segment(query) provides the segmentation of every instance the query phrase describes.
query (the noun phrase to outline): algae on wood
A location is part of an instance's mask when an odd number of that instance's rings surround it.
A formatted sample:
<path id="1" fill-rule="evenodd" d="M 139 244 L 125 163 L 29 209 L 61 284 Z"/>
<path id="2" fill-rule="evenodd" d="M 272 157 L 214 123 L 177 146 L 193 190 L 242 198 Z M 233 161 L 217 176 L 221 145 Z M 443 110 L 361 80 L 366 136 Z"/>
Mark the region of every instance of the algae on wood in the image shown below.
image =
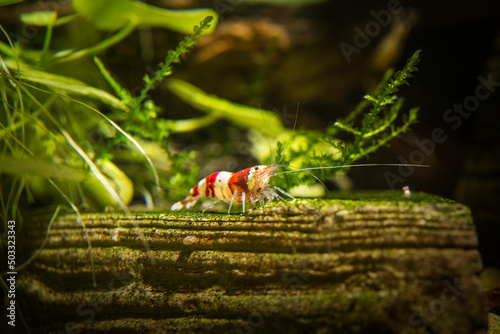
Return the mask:
<path id="1" fill-rule="evenodd" d="M 159 213 L 135 213 L 128 216 L 114 213 L 87 214 L 83 218 L 92 247 L 90 251 L 85 234 L 73 215 L 64 216 L 52 226 L 46 245 L 38 257 L 19 277 L 18 283 L 21 305 L 33 332 L 66 331 L 98 332 L 114 330 L 118 332 L 307 333 L 369 332 L 378 333 L 485 333 L 487 321 L 484 296 L 476 274 L 482 269 L 474 227 L 468 207 L 421 193 L 405 199 L 399 192 L 378 194 L 359 194 L 348 199 L 302 200 L 274 203 L 241 214 Z M 45 231 L 41 225 L 24 237 L 25 246 L 34 249 L 42 243 Z M 95 274 L 96 288 L 91 282 Z"/>

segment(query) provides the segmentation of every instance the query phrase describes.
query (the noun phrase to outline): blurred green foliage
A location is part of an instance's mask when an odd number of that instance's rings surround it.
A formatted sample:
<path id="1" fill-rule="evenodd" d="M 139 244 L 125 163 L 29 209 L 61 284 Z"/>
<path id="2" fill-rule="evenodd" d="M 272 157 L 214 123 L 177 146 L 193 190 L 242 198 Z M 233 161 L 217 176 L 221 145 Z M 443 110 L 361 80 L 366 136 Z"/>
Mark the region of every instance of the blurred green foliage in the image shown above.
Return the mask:
<path id="1" fill-rule="evenodd" d="M 418 108 L 411 108 L 407 114 L 403 114 L 401 124 L 397 124 L 402 108 L 404 99 L 396 95 L 401 85 L 408 84 L 406 80 L 411 77 L 413 72 L 418 70 L 416 66 L 420 59 L 420 51 L 416 51 L 408 60 L 404 68 L 396 73 L 392 70 L 388 71 L 373 93 L 367 95 L 345 119 L 339 120 L 332 125 L 327 127 L 324 133 L 316 133 L 309 131 L 300 131 L 294 138 L 292 133 L 286 145 L 279 142 L 276 151 L 276 156 L 280 157 L 280 163 L 295 168 L 309 168 L 326 167 L 326 168 L 301 172 L 298 181 L 285 174 L 275 177 L 275 182 L 281 186 L 298 186 L 298 182 L 309 184 L 316 181 L 306 175 L 314 171 L 314 176 L 324 179 L 344 170 L 343 166 L 350 165 L 369 155 L 408 129 L 417 119 Z M 346 133 L 352 137 L 352 141 L 343 141 L 339 140 L 340 131 Z"/>
<path id="2" fill-rule="evenodd" d="M 341 166 L 350 165 L 369 155 L 408 129 L 417 119 L 418 108 L 411 108 L 407 114 L 401 114 L 404 99 L 396 95 L 399 86 L 407 84 L 407 80 L 416 71 L 420 56 L 420 51 L 416 51 L 408 60 L 404 68 L 396 72 L 389 70 L 373 93 L 366 96 L 347 117 L 326 128 L 325 132 L 295 129 L 290 130 L 283 127 L 280 117 L 275 113 L 235 104 L 213 96 L 187 83 L 177 79 L 169 79 L 168 86 L 172 92 L 197 109 L 207 114 L 197 119 L 186 120 L 185 124 L 178 121 L 176 131 L 189 131 L 211 124 L 221 117 L 241 128 L 249 128 L 250 151 L 260 164 L 279 164 L 289 170 L 322 167 L 327 168 L 297 172 L 297 176 L 286 173 L 275 175 L 270 183 L 285 189 L 314 184 L 319 179 L 325 179 L 346 169 Z M 353 139 L 349 141 L 341 141 L 338 137 L 347 135 Z"/>
<path id="3" fill-rule="evenodd" d="M 348 117 L 327 128 L 325 132 L 286 129 L 277 113 L 235 103 L 213 96 L 182 80 L 172 78 L 166 81 L 166 87 L 183 101 L 202 112 L 201 116 L 189 119 L 173 120 L 158 116 L 164 112 L 149 96 L 150 91 L 172 73 L 173 65 L 195 45 L 198 38 L 214 30 L 218 14 L 211 9 L 167 10 L 131 0 L 113 0 L 104 2 L 73 0 L 74 14 L 58 18 L 56 12 L 34 12 L 21 15 L 21 22 L 37 27 L 45 33 L 37 48 L 28 48 L 11 40 L 8 33 L 0 27 L 4 37 L 0 41 L 0 184 L 0 215 L 5 220 L 21 217 L 18 208 L 32 204 L 57 205 L 64 203 L 73 210 L 88 206 L 99 209 L 116 207 L 126 212 L 135 192 L 141 193 L 149 208 L 153 208 L 152 199 L 179 200 L 198 182 L 200 160 L 196 160 L 194 150 L 172 150 L 172 135 L 182 136 L 200 129 L 216 127 L 222 119 L 236 129 L 246 129 L 251 153 L 260 164 L 280 163 L 292 169 L 351 164 L 371 153 L 408 128 L 416 119 L 416 109 L 412 109 L 398 126 L 403 100 L 395 95 L 397 90 L 416 69 L 420 53 L 415 53 L 401 72 L 389 72 L 375 91 L 366 97 Z M 143 77 L 141 89 L 136 95 L 124 88 L 96 55 L 121 41 L 139 26 L 168 28 L 181 33 L 189 33 L 175 49 L 169 51 L 154 73 Z M 84 32 L 87 27 L 108 32 L 91 46 L 78 47 L 71 41 L 58 41 L 56 50 L 52 45 L 53 27 L 75 24 Z M 301 172 L 298 177 L 284 173 L 273 178 L 273 184 L 286 188 L 317 182 L 308 172 Z M 238 142 L 213 131 L 212 141 L 220 140 L 225 155 L 232 155 Z M 313 172 L 320 178 L 326 178 L 342 169 L 326 169 Z M 82 72 L 92 72 L 92 80 L 85 82 L 79 78 Z M 339 132 L 350 134 L 352 141 L 339 141 Z M 105 81 L 110 89 L 102 88 Z M 197 147 L 203 148 L 204 140 Z"/>
<path id="4" fill-rule="evenodd" d="M 217 21 L 217 13 L 210 9 L 168 10 L 129 0 L 115 0 L 107 2 L 74 0 L 73 5 L 75 14 L 57 18 L 57 13 L 44 11 L 21 14 L 20 21 L 46 34 L 40 44 L 33 40 L 31 44 L 40 48 L 29 48 L 11 39 L 9 34 L 0 26 L 3 36 L 0 40 L 0 185 L 0 215 L 4 221 L 21 218 L 20 208 L 30 205 L 59 205 L 63 203 L 74 210 L 88 205 L 101 209 L 114 207 L 127 211 L 135 191 L 141 192 L 151 208 L 151 197 L 170 197 L 172 192 L 182 192 L 197 176 L 197 167 L 192 161 L 195 154 L 188 152 L 170 153 L 168 145 L 172 126 L 166 119 L 156 117 L 160 111 L 148 97 L 148 93 L 172 72 L 172 66 L 196 44 L 196 39 L 214 29 Z M 188 34 L 175 50 L 171 50 L 152 77 L 145 75 L 141 90 L 136 97 L 119 85 L 95 55 L 121 41 L 139 26 L 144 27 L 161 27 Z M 72 23 L 84 31 L 90 27 L 112 32 L 91 46 L 74 48 L 74 41 L 57 41 L 58 51 L 51 48 L 53 28 Z M 82 70 L 102 74 L 94 86 L 78 79 Z M 114 91 L 110 92 L 100 88 L 104 78 Z"/>

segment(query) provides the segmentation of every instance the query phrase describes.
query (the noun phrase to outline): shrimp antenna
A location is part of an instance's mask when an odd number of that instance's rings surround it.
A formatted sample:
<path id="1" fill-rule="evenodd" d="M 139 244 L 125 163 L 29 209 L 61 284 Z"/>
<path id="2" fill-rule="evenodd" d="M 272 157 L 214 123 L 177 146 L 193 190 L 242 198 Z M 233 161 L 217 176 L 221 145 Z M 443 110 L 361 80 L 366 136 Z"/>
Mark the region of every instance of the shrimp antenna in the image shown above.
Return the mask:
<path id="1" fill-rule="evenodd" d="M 261 114 L 264 124 L 267 134 L 268 143 L 270 151 L 270 163 L 271 165 L 274 164 L 274 159 L 273 152 L 271 144 L 269 127 L 267 126 L 267 122 L 261 110 Z M 260 102 L 259 104 L 259 109 L 261 109 Z"/>
<path id="2" fill-rule="evenodd" d="M 273 175 L 276 175 L 295 172 L 312 170 L 329 169 L 336 169 L 356 167 L 373 167 L 377 166 L 394 167 L 430 167 L 430 165 L 410 164 L 398 164 L 394 163 L 390 164 L 380 164 L 370 163 L 368 164 L 356 164 L 336 166 L 311 167 L 291 170 L 277 172 Z"/>
<path id="3" fill-rule="evenodd" d="M 279 164 L 284 156 L 293 137 L 297 123 L 299 110 L 299 102 L 297 102 L 297 106 L 296 115 L 294 123 L 292 130 L 292 134 L 288 140 L 282 153 L 277 162 L 277 164 Z"/>
<path id="4" fill-rule="evenodd" d="M 292 166 L 282 165 L 276 165 L 283 168 L 287 168 L 289 170 L 286 172 L 294 172 L 303 171 L 299 169 L 292 169 L 297 167 Z M 326 186 L 317 176 L 310 172 L 306 171 L 304 172 L 306 173 L 314 178 L 326 189 L 327 189 Z M 305 185 L 299 175 L 296 175 L 298 178 L 301 184 L 305 187 Z M 278 173 L 274 173 L 273 176 L 277 174 L 279 174 L 282 172 L 276 172 Z"/>

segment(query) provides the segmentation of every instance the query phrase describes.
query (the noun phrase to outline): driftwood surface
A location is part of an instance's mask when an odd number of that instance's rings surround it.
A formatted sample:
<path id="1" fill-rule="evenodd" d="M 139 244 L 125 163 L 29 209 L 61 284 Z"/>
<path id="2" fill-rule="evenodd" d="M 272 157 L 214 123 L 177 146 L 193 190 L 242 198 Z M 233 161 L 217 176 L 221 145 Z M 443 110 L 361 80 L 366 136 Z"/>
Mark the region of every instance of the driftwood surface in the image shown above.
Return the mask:
<path id="1" fill-rule="evenodd" d="M 45 246 L 36 259 L 19 274 L 17 283 L 20 306 L 31 332 L 78 333 L 187 333 L 191 332 L 210 333 L 353 333 L 485 333 L 487 321 L 485 299 L 477 275 L 481 267 L 476 235 L 469 209 L 460 204 L 425 194 L 413 194 L 409 199 L 398 193 L 364 194 L 346 199 L 305 200 L 274 203 L 240 214 L 221 214 L 140 212 L 128 215 L 113 213 L 84 214 L 80 223 L 75 215 L 63 216 L 51 225 Z M 47 226 L 33 218 L 33 226 L 24 237 L 24 250 L 39 248 L 45 238 Z"/>

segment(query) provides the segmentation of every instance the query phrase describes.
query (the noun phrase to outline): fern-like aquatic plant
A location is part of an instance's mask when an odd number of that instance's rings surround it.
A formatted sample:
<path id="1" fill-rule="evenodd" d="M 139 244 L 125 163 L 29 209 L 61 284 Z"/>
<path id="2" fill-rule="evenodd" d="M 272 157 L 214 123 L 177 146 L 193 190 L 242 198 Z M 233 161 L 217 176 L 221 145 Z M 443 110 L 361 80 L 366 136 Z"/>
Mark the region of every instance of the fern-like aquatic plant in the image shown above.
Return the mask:
<path id="1" fill-rule="evenodd" d="M 269 111 L 238 105 L 213 96 L 177 79 L 168 82 L 168 86 L 172 92 L 191 105 L 208 115 L 194 120 L 185 120 L 191 130 L 212 124 L 216 119 L 224 118 L 240 127 L 249 128 L 250 140 L 253 146 L 252 151 L 260 164 L 277 163 L 288 166 L 292 169 L 350 165 L 374 152 L 405 131 L 417 121 L 418 108 L 411 108 L 407 114 L 401 115 L 404 99 L 396 95 L 400 86 L 405 84 L 416 70 L 420 57 L 420 51 L 416 51 L 408 60 L 403 69 L 396 72 L 389 70 L 373 93 L 367 95 L 347 117 L 328 127 L 325 132 L 306 130 L 292 131 L 284 128 L 276 115 Z M 342 171 L 344 168 L 316 169 L 313 176 L 308 172 L 301 172 L 298 177 L 287 174 L 282 174 L 274 177 L 270 183 L 288 189 L 292 187 L 316 182 L 316 177 L 323 179 Z M 338 138 L 342 133 L 352 136 L 352 141 L 342 141 Z M 276 142 L 276 148 L 273 154 L 271 148 Z M 402 123 L 397 123 L 402 117 Z"/>
<path id="2" fill-rule="evenodd" d="M 281 164 L 288 165 L 292 168 L 305 168 L 350 165 L 374 152 L 382 146 L 386 145 L 392 139 L 407 131 L 411 125 L 417 121 L 418 108 L 413 108 L 400 117 L 404 99 L 396 95 L 400 86 L 408 84 L 407 79 L 412 77 L 412 73 L 418 70 L 416 66 L 420 59 L 420 50 L 417 50 L 408 60 L 403 69 L 396 72 L 389 70 L 373 93 L 366 95 L 354 110 L 345 118 L 336 122 L 323 133 L 308 131 L 298 131 L 295 135 L 290 132 L 283 133 L 277 146 L 275 156 L 282 157 Z M 303 183 L 310 184 L 315 182 L 314 178 L 308 177 L 307 173 L 299 173 L 300 178 L 294 178 L 285 174 L 275 178 L 274 183 L 280 186 L 289 188 Z M 313 171 L 315 175 L 322 179 L 343 171 L 343 168 L 332 168 Z M 342 132 L 352 136 L 352 141 L 342 141 L 338 139 Z M 265 156 L 262 160 L 270 160 L 269 156 Z M 401 124 L 396 123 L 402 118 Z"/>
<path id="3" fill-rule="evenodd" d="M 176 122 L 163 118 L 157 117 L 160 110 L 152 100 L 147 99 L 148 93 L 158 85 L 163 79 L 171 74 L 173 64 L 180 62 L 182 56 L 189 52 L 192 47 L 196 45 L 196 40 L 203 35 L 210 29 L 214 17 L 208 16 L 193 28 L 193 33 L 185 37 L 174 50 L 168 52 L 164 62 L 160 63 L 152 76 L 146 74 L 143 79 L 143 87 L 137 96 L 133 96 L 116 81 L 98 58 L 93 58 L 103 76 L 121 99 L 122 103 L 127 106 L 130 112 L 120 116 L 124 131 L 140 136 L 143 140 L 147 140 L 149 146 L 156 156 L 157 160 L 162 160 L 161 154 L 167 155 L 170 169 L 163 169 L 161 185 L 170 193 L 180 193 L 193 182 L 197 174 L 197 166 L 190 162 L 195 154 L 191 152 L 170 152 L 168 145 L 168 139 Z M 106 145 L 110 149 L 125 141 L 123 137 L 112 137 Z"/>
<path id="4" fill-rule="evenodd" d="M 343 160 L 342 164 L 349 164 L 366 156 L 407 130 L 409 126 L 417 121 L 417 116 L 418 108 L 412 108 L 403 120 L 403 124 L 397 127 L 394 125 L 396 120 L 403 105 L 403 99 L 395 95 L 398 91 L 398 87 L 405 84 L 408 85 L 407 79 L 412 77 L 412 72 L 418 71 L 416 66 L 419 62 L 420 49 L 409 58 L 404 68 L 393 74 L 392 70 L 388 71 L 380 84 L 372 95 L 366 95 L 364 98 L 371 103 L 370 111 L 364 114 L 361 122 L 361 126 L 356 128 L 354 124 L 357 117 L 351 117 L 345 121 L 338 121 L 333 125 L 355 136 L 354 137 L 354 142 L 346 148 L 344 145 L 334 145 L 342 151 Z M 359 107 L 359 110 L 363 110 L 366 104 L 362 103 Z M 330 130 L 330 134 L 335 132 Z"/>
<path id="5" fill-rule="evenodd" d="M 263 165 L 271 162 L 270 157 L 281 158 L 280 163 L 301 168 L 350 164 L 366 156 L 406 130 L 416 121 L 417 109 L 411 109 L 401 124 L 397 125 L 404 100 L 396 96 L 397 90 L 415 72 L 420 53 L 414 54 L 403 69 L 395 73 L 389 72 L 375 91 L 366 97 L 350 115 L 331 126 L 323 133 L 311 131 L 292 131 L 285 129 L 275 113 L 233 103 L 213 96 L 181 80 L 171 79 L 166 86 L 180 98 L 207 114 L 201 117 L 187 120 L 170 120 L 159 117 L 160 109 L 147 96 L 163 79 L 171 74 L 173 64 L 178 63 L 202 35 L 213 30 L 217 17 L 206 17 L 175 49 L 170 51 L 153 75 L 145 75 L 141 91 L 135 97 L 119 84 L 98 58 L 94 56 L 94 62 L 114 92 L 108 92 L 67 75 L 53 73 L 50 66 L 86 58 L 108 48 L 124 38 L 138 25 L 164 24 L 156 18 L 189 15 L 182 11 L 177 14 L 142 6 L 138 12 L 131 9 L 142 4 L 127 0 L 113 0 L 113 7 L 107 7 L 118 20 L 110 20 L 98 10 L 99 4 L 73 0 L 77 13 L 98 28 L 112 32 L 112 36 L 94 45 L 78 50 L 69 49 L 56 52 L 50 49 L 53 27 L 70 22 L 74 17 L 58 18 L 55 13 L 33 13 L 23 16 L 23 22 L 46 27 L 46 33 L 41 50 L 18 49 L 12 42 L 6 43 L 0 42 L 0 69 L 1 75 L 0 87 L 5 115 L 1 120 L 0 138 L 5 138 L 0 159 L 6 162 L 0 170 L 18 177 L 8 184 L 11 195 L 0 193 L 0 203 L 5 218 L 13 204 L 17 204 L 23 189 L 33 198 L 47 186 L 19 175 L 32 173 L 26 162 L 36 162 L 41 166 L 56 166 L 58 179 L 51 179 L 55 174 L 47 169 L 39 168 L 37 177 L 47 177 L 73 206 L 81 201 L 80 194 L 84 193 L 102 206 L 112 205 L 125 209 L 132 196 L 133 188 L 147 194 L 152 184 L 160 184 L 168 191 L 162 195 L 171 200 L 180 197 L 196 182 L 198 168 L 194 162 L 194 152 L 172 152 L 168 144 L 172 132 L 187 132 L 211 125 L 218 119 L 224 118 L 238 127 L 248 129 L 256 157 Z M 283 175 L 274 181 L 287 188 L 300 184 L 301 180 L 290 175 Z M 176 30 L 186 32 L 186 21 L 173 20 Z M 352 141 L 342 142 L 337 138 L 342 131 L 352 136 Z M 88 133 L 99 135 L 100 145 L 94 145 Z M 341 170 L 319 170 L 322 178 Z M 277 142 L 277 152 L 270 154 L 270 147 Z M 197 17 L 214 11 L 196 11 Z M 152 173 L 143 172 L 146 161 Z M 153 17 L 138 14 L 155 11 Z M 313 177 L 302 178 L 308 183 L 314 182 Z M 106 112 L 99 110 L 104 105 Z M 77 184 L 76 188 L 67 185 Z"/>

